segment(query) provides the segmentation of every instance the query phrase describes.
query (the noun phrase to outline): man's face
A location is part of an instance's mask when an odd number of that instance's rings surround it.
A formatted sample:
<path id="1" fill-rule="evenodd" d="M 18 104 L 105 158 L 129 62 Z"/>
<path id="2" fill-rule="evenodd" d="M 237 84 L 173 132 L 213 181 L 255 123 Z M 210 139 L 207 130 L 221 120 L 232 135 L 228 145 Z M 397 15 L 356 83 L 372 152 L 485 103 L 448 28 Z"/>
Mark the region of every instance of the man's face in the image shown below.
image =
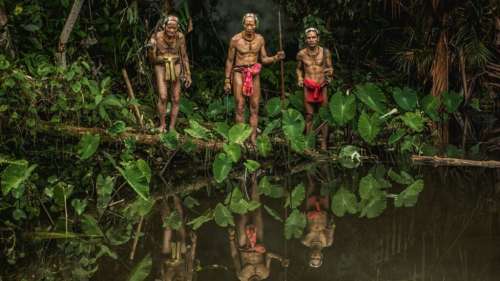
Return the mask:
<path id="1" fill-rule="evenodd" d="M 177 23 L 173 21 L 169 21 L 166 25 L 165 28 L 165 32 L 166 32 L 168 36 L 173 36 L 177 33 L 178 29 L 178 27 Z"/>
<path id="2" fill-rule="evenodd" d="M 252 34 L 255 32 L 256 26 L 256 22 L 254 18 L 249 16 L 245 18 L 243 26 L 244 26 L 244 29 L 247 34 Z"/>
<path id="3" fill-rule="evenodd" d="M 319 38 L 316 32 L 312 31 L 309 31 L 306 35 L 306 42 L 308 46 L 312 48 L 317 46 L 319 41 Z"/>

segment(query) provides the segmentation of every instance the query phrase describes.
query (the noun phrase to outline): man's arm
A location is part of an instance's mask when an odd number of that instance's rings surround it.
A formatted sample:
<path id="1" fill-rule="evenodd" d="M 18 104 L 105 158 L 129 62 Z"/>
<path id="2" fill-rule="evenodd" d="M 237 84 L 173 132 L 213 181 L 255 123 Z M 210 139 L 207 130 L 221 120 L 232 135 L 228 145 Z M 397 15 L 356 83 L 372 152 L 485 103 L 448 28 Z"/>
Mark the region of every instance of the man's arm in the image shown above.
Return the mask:
<path id="1" fill-rule="evenodd" d="M 230 229 L 228 230 L 229 236 L 230 247 L 231 257 L 232 257 L 235 269 L 237 275 L 239 275 L 239 274 L 241 270 L 241 266 L 240 259 L 236 243 L 235 231 L 234 229 Z"/>
<path id="2" fill-rule="evenodd" d="M 196 234 L 192 231 L 190 232 L 191 238 L 191 249 L 187 258 L 187 281 L 192 281 L 193 277 L 194 269 L 194 263 L 196 256 L 196 252 L 197 238 Z"/>
<path id="3" fill-rule="evenodd" d="M 296 73 L 297 77 L 297 85 L 302 88 L 303 86 L 303 78 L 304 80 L 303 69 L 304 65 L 303 64 L 301 52 L 300 51 L 297 55 L 296 59 L 297 61 Z"/>
<path id="4" fill-rule="evenodd" d="M 191 79 L 190 67 L 189 62 L 189 58 L 187 52 L 185 37 L 186 36 L 182 35 L 180 37 L 180 51 L 182 63 L 183 68 L 185 76 L 185 85 L 187 89 L 191 84 L 192 80 Z"/>
<path id="5" fill-rule="evenodd" d="M 265 41 L 262 37 L 262 45 L 260 50 L 260 54 L 261 62 L 264 64 L 270 64 L 278 61 L 284 59 L 284 55 L 285 56 L 283 51 L 279 51 L 275 56 L 268 56 L 267 53 L 265 46 Z"/>
<path id="6" fill-rule="evenodd" d="M 156 64 L 156 58 L 157 46 L 156 41 L 153 34 L 150 39 L 148 45 L 149 49 L 148 50 L 148 57 L 151 63 Z"/>
<path id="7" fill-rule="evenodd" d="M 285 259 L 279 255 L 271 252 L 267 252 L 266 255 L 266 261 L 265 259 L 266 264 L 266 268 L 270 269 L 271 261 L 273 259 L 280 261 L 281 265 L 284 267 L 288 267 L 289 262 L 288 259 Z"/>
<path id="8" fill-rule="evenodd" d="M 327 247 L 332 245 L 334 240 L 334 236 L 336 225 L 333 223 L 331 223 L 330 226 L 325 229 L 325 234 L 327 239 L 326 240 L 326 245 Z"/>
<path id="9" fill-rule="evenodd" d="M 225 73 L 224 90 L 228 93 L 231 89 L 231 74 L 234 62 L 234 60 L 236 52 L 235 44 L 233 39 L 231 39 L 229 45 L 228 53 L 226 61 L 225 69 Z"/>
<path id="10" fill-rule="evenodd" d="M 330 83 L 333 78 L 333 74 L 334 72 L 333 67 L 331 54 L 329 50 L 325 48 L 324 51 L 324 55 L 326 56 L 325 60 L 326 64 L 324 72 L 326 76 L 326 80 Z"/>

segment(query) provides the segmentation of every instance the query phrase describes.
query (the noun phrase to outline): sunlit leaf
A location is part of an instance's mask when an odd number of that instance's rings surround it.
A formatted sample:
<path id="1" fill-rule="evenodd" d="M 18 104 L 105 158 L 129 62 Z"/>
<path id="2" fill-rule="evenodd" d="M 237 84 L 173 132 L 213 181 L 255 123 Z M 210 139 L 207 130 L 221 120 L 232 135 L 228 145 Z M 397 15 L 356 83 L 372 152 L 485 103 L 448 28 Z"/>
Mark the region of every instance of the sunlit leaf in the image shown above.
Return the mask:
<path id="1" fill-rule="evenodd" d="M 228 138 L 230 128 L 228 124 L 225 122 L 216 122 L 215 125 L 214 130 L 226 140 L 230 139 Z"/>
<path id="2" fill-rule="evenodd" d="M 24 165 L 10 164 L 2 172 L 0 177 L 1 183 L 2 193 L 5 197 L 11 190 L 17 189 L 29 178 L 33 171 L 37 166 L 36 164 L 28 166 L 28 164 Z"/>
<path id="3" fill-rule="evenodd" d="M 201 139 L 208 140 L 208 136 L 209 130 L 201 125 L 196 121 L 191 119 L 189 122 L 190 127 L 184 130 L 184 132 L 196 139 Z"/>
<path id="4" fill-rule="evenodd" d="M 180 215 L 177 211 L 172 211 L 165 219 L 164 217 L 163 226 L 163 227 L 168 228 L 170 228 L 174 230 L 179 230 L 182 226 L 182 219 Z"/>
<path id="5" fill-rule="evenodd" d="M 179 136 L 177 132 L 172 130 L 166 133 L 162 133 L 160 136 L 160 140 L 162 144 L 166 147 L 171 150 L 174 150 L 178 148 L 179 144 Z"/>
<path id="6" fill-rule="evenodd" d="M 75 211 L 78 215 L 82 215 L 85 210 L 87 206 L 88 202 L 86 199 L 73 199 L 71 202 L 71 206 L 73 207 Z"/>
<path id="7" fill-rule="evenodd" d="M 355 117 L 356 113 L 356 100 L 354 95 L 344 95 L 339 91 L 331 97 L 329 104 L 329 108 L 332 116 L 337 125 L 344 126 L 349 122 Z"/>
<path id="8" fill-rule="evenodd" d="M 282 128 L 287 138 L 291 141 L 296 137 L 302 135 L 305 128 L 305 122 L 304 118 L 300 112 L 294 109 L 289 109 L 284 112 L 282 120 Z"/>
<path id="9" fill-rule="evenodd" d="M 240 160 L 241 154 L 241 146 L 235 143 L 231 143 L 229 144 L 225 144 L 223 145 L 223 149 L 226 154 L 230 160 L 234 163 L 236 163 Z"/>
<path id="10" fill-rule="evenodd" d="M 464 98 L 463 96 L 457 93 L 451 91 L 447 91 L 442 94 L 442 102 L 445 108 L 448 113 L 453 113 L 457 111 L 461 104 Z"/>
<path id="11" fill-rule="evenodd" d="M 244 163 L 244 165 L 246 168 L 250 173 L 254 172 L 258 169 L 260 168 L 260 163 L 256 161 L 248 159 Z"/>
<path id="12" fill-rule="evenodd" d="M 229 131 L 228 137 L 229 137 L 229 142 L 238 144 L 243 145 L 244 141 L 250 136 L 252 132 L 252 128 L 248 125 L 244 123 L 240 123 L 233 126 Z"/>
<path id="13" fill-rule="evenodd" d="M 266 157 L 271 153 L 272 149 L 272 145 L 268 135 L 259 135 L 257 138 L 257 147 L 258 151 L 261 156 Z"/>
<path id="14" fill-rule="evenodd" d="M 218 153 L 215 158 L 213 165 L 212 170 L 215 180 L 219 183 L 223 182 L 227 177 L 229 174 L 232 168 L 232 162 L 230 158 L 224 153 Z"/>

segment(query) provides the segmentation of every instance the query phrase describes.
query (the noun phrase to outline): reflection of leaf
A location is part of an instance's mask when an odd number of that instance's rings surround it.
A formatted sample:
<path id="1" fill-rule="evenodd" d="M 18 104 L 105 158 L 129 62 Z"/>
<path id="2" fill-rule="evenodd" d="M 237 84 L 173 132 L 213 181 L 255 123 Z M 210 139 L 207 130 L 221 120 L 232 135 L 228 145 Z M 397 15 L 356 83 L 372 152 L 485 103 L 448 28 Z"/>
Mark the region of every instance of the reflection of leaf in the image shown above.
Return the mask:
<path id="1" fill-rule="evenodd" d="M 305 197 L 305 188 L 304 184 L 301 183 L 294 188 L 290 195 L 287 199 L 285 206 L 287 207 L 291 205 L 291 208 L 296 208 L 300 206 Z"/>
<path id="2" fill-rule="evenodd" d="M 400 174 L 397 173 L 391 168 L 388 173 L 388 176 L 394 181 L 400 184 L 407 185 L 413 183 L 414 181 L 413 177 L 409 174 L 407 172 L 403 171 L 402 170 Z"/>
<path id="3" fill-rule="evenodd" d="M 388 144 L 391 145 L 392 145 L 398 142 L 403 137 L 406 135 L 406 131 L 403 129 L 399 128 L 389 137 Z"/>
<path id="4" fill-rule="evenodd" d="M 71 203 L 71 205 L 74 209 L 78 215 L 82 215 L 85 210 L 85 209 L 87 206 L 87 201 L 85 198 L 84 200 L 78 199 L 73 199 Z"/>
<path id="5" fill-rule="evenodd" d="M 2 172 L 0 177 L 2 190 L 3 195 L 6 196 L 11 190 L 15 190 L 19 188 L 30 176 L 33 171 L 37 166 L 36 164 L 29 166 L 29 168 L 27 162 L 26 165 L 11 164 L 5 168 Z"/>
<path id="6" fill-rule="evenodd" d="M 361 213 L 360 212 L 360 217 L 374 218 L 380 215 L 386 209 L 387 205 L 387 201 L 385 192 L 381 192 L 381 193 L 374 197 L 368 200 L 363 200 L 360 205 Z"/>
<path id="7" fill-rule="evenodd" d="M 149 194 L 149 187 L 151 175 L 151 171 L 147 163 L 144 160 L 140 159 L 136 161 L 125 162 L 123 169 L 117 166 L 116 167 L 120 172 L 125 179 L 135 192 L 145 200 L 148 200 Z"/>
<path id="8" fill-rule="evenodd" d="M 92 236 L 96 236 L 100 237 L 104 236 L 104 235 L 97 222 L 94 217 L 93 217 L 89 215 L 83 215 L 83 218 L 81 222 L 81 226 L 83 231 L 86 235 Z"/>
<path id="9" fill-rule="evenodd" d="M 356 107 L 355 96 L 351 95 L 347 96 L 342 94 L 341 92 L 337 92 L 331 99 L 329 105 L 330 111 L 333 118 L 338 125 L 343 126 L 345 125 L 355 117 L 356 111 Z"/>
<path id="10" fill-rule="evenodd" d="M 234 226 L 233 216 L 227 207 L 220 203 L 218 203 L 215 209 L 214 215 L 216 223 L 220 226 L 222 227 L 226 227 L 230 225 Z"/>
<path id="11" fill-rule="evenodd" d="M 180 215 L 177 211 L 173 211 L 164 219 L 163 223 L 163 227 L 167 227 L 172 229 L 175 230 L 179 230 L 182 226 L 182 219 Z"/>
<path id="12" fill-rule="evenodd" d="M 188 222 L 187 225 L 191 225 L 193 230 L 197 230 L 200 227 L 205 223 L 211 221 L 213 218 L 213 212 L 214 211 L 210 210 L 205 213 L 205 214 L 198 217 Z"/>
<path id="13" fill-rule="evenodd" d="M 147 279 L 147 278 L 150 274 L 152 267 L 152 259 L 150 254 L 149 254 L 143 258 L 138 264 L 134 266 L 128 279 L 128 281 L 143 281 Z"/>
<path id="14" fill-rule="evenodd" d="M 225 122 L 217 122 L 216 121 L 214 130 L 221 135 L 224 139 L 228 140 L 228 136 L 230 128 L 228 124 Z"/>
<path id="15" fill-rule="evenodd" d="M 260 155 L 264 157 L 267 157 L 272 150 L 272 146 L 269 138 L 268 135 L 259 135 L 257 138 L 257 148 Z"/>
<path id="16" fill-rule="evenodd" d="M 370 173 L 369 174 L 361 179 L 359 185 L 359 193 L 362 200 L 364 200 L 372 198 L 378 196 L 380 193 L 381 185 L 375 177 Z"/>
<path id="17" fill-rule="evenodd" d="M 99 214 L 103 214 L 102 213 L 107 206 L 111 198 L 111 195 L 113 191 L 114 182 L 114 178 L 108 176 L 104 177 L 103 176 L 102 174 L 99 174 L 96 181 L 97 196 L 97 206 Z"/>
<path id="18" fill-rule="evenodd" d="M 252 128 L 248 125 L 244 123 L 240 123 L 235 125 L 230 129 L 228 134 L 229 140 L 232 143 L 236 143 L 242 145 L 243 145 L 244 141 L 250 136 L 252 132 Z"/>
<path id="19" fill-rule="evenodd" d="M 350 169 L 358 167 L 361 163 L 359 149 L 358 147 L 350 145 L 349 145 L 342 147 L 338 157 L 339 157 L 339 161 L 342 166 Z"/>
<path id="20" fill-rule="evenodd" d="M 363 111 L 359 119 L 358 126 L 358 131 L 361 137 L 367 142 L 371 144 L 373 144 L 373 142 L 380 131 L 380 122 L 379 117 L 377 114 L 373 114 L 371 117 Z"/>
<path id="21" fill-rule="evenodd" d="M 343 217 L 347 213 L 356 214 L 358 210 L 358 203 L 355 194 L 343 187 L 341 187 L 335 194 L 332 198 L 331 207 L 332 211 L 335 215 L 339 217 Z"/>
<path id="22" fill-rule="evenodd" d="M 286 239 L 297 238 L 297 239 L 301 237 L 303 233 L 303 231 L 306 225 L 306 215 L 297 210 L 299 209 L 294 209 L 285 222 L 285 237 Z"/>
<path id="23" fill-rule="evenodd" d="M 217 154 L 215 159 L 213 163 L 213 169 L 212 169 L 215 180 L 219 183 L 223 182 L 226 179 L 230 172 L 232 168 L 232 163 L 228 156 L 224 153 L 220 153 L 218 154 Z"/>
<path id="24" fill-rule="evenodd" d="M 109 134 L 110 134 L 113 136 L 123 133 L 126 129 L 126 125 L 123 121 L 119 120 L 117 121 L 115 121 L 111 127 L 107 130 Z"/>
<path id="25" fill-rule="evenodd" d="M 407 111 L 412 111 L 416 108 L 417 102 L 417 94 L 414 90 L 407 87 L 401 88 L 397 87 L 392 90 L 392 94 L 394 99 L 399 106 L 403 109 Z"/>
<path id="26" fill-rule="evenodd" d="M 230 160 L 234 163 L 237 163 L 239 160 L 241 156 L 241 146 L 235 143 L 230 143 L 232 144 L 225 144 L 223 145 L 223 149 L 226 154 Z"/>
<path id="27" fill-rule="evenodd" d="M 422 179 L 416 181 L 404 190 L 396 197 L 394 203 L 396 208 L 397 207 L 413 207 L 417 203 L 418 197 L 420 193 L 423 189 L 424 187 L 424 183 Z"/>
<path id="28" fill-rule="evenodd" d="M 401 118 L 406 126 L 407 126 L 411 129 L 416 132 L 421 132 L 424 128 L 424 120 L 420 113 L 418 112 L 406 112 L 405 114 L 401 116 Z"/>
<path id="29" fill-rule="evenodd" d="M 270 183 L 269 179 L 267 176 L 263 176 L 259 182 L 258 189 L 259 187 L 259 193 L 274 198 L 279 198 L 283 197 L 283 188 L 274 184 Z"/>
<path id="30" fill-rule="evenodd" d="M 90 158 L 96 151 L 99 145 L 100 141 L 100 135 L 97 135 L 85 134 L 81 139 L 78 145 L 77 144 L 78 149 L 78 153 L 80 157 L 80 159 L 84 160 Z"/>
<path id="31" fill-rule="evenodd" d="M 278 213 L 278 212 L 271 208 L 266 205 L 264 205 L 264 208 L 270 216 L 277 220 L 281 222 L 283 222 L 283 221 L 281 217 Z"/>
<path id="32" fill-rule="evenodd" d="M 355 93 L 358 98 L 371 109 L 381 114 L 386 113 L 386 108 L 385 104 L 386 102 L 386 98 L 384 94 L 380 88 L 376 85 L 372 83 L 366 83 L 361 85 L 357 85 Z"/>
<path id="33" fill-rule="evenodd" d="M 199 206 L 200 204 L 197 199 L 194 198 L 190 196 L 186 196 L 183 201 L 183 205 L 191 209 L 196 206 Z"/>

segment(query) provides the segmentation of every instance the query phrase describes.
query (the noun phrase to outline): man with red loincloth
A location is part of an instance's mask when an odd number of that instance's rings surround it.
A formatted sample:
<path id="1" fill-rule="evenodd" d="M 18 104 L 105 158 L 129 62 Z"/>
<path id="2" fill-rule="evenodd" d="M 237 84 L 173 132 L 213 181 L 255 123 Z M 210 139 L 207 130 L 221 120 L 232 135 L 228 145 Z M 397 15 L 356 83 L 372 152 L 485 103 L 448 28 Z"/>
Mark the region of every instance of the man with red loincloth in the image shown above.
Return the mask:
<path id="1" fill-rule="evenodd" d="M 262 35 L 256 33 L 255 31 L 259 23 L 257 15 L 249 13 L 244 15 L 242 22 L 244 30 L 232 37 L 229 46 L 225 69 L 225 75 L 224 90 L 227 92 L 233 91 L 236 106 L 235 123 L 244 123 L 245 98 L 249 98 L 250 108 L 250 126 L 252 127 L 251 142 L 256 143 L 258 121 L 259 105 L 261 92 L 260 85 L 260 75 L 261 65 L 259 61 L 263 64 L 269 64 L 285 59 L 285 53 L 281 50 L 274 56 L 268 56 L 265 47 L 265 41 Z"/>
<path id="2" fill-rule="evenodd" d="M 319 31 L 315 28 L 306 28 L 305 35 L 307 47 L 299 51 L 297 55 L 297 66 L 296 70 L 298 82 L 298 86 L 304 88 L 304 104 L 306 112 L 306 133 L 311 133 L 313 124 L 312 124 L 315 105 L 328 107 L 327 85 L 331 82 L 333 75 L 333 71 L 331 55 L 328 49 L 319 46 Z M 322 128 L 321 149 L 327 150 L 328 127 L 325 123 Z"/>
<path id="3" fill-rule="evenodd" d="M 263 226 L 262 211 L 261 207 L 249 213 L 241 215 L 237 223 L 237 235 L 235 229 L 229 228 L 229 237 L 231 254 L 237 275 L 239 281 L 255 281 L 267 279 L 270 274 L 271 259 L 278 259 L 284 267 L 288 267 L 289 261 L 276 254 L 269 252 L 263 244 L 263 235 L 264 231 Z M 252 191 L 251 189 L 251 198 L 253 201 L 260 202 L 260 197 L 258 189 L 256 175 L 251 176 Z"/>
<path id="4" fill-rule="evenodd" d="M 310 248 L 309 261 L 309 266 L 317 268 L 321 266 L 323 262 L 323 254 L 322 252 L 323 248 L 331 246 L 333 243 L 334 238 L 335 226 L 331 217 L 328 212 L 330 201 L 328 195 L 322 196 L 320 191 L 314 183 L 312 176 L 308 173 L 308 185 L 306 206 L 307 220 L 307 228 L 304 236 L 301 241 L 303 245 Z"/>

